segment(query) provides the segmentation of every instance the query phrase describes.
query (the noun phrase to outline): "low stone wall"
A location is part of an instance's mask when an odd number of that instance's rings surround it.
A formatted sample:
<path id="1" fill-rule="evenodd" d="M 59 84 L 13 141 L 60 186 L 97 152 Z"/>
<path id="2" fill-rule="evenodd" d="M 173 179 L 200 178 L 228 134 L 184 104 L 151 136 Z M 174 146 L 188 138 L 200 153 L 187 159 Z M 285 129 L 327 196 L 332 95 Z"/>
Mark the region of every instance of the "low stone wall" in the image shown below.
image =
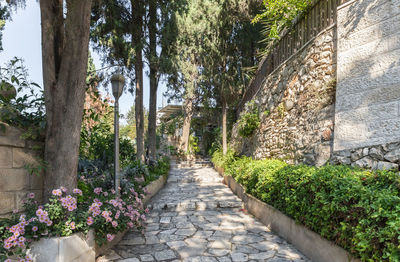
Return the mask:
<path id="1" fill-rule="evenodd" d="M 286 61 L 266 78 L 259 92 L 253 97 L 259 109 L 261 124 L 251 137 L 245 139 L 238 134 L 238 128 L 237 123 L 233 128 L 231 145 L 237 152 L 251 156 L 257 159 L 266 158 L 281 158 L 292 164 L 304 162 L 309 164 L 324 165 L 330 157 L 331 151 L 335 109 L 334 105 L 335 99 L 336 75 L 336 55 L 335 50 L 336 26 L 332 26 L 322 32 Z M 246 106 L 242 114 L 248 112 Z"/>
<path id="2" fill-rule="evenodd" d="M 43 143 L 29 141 L 22 139 L 23 131 L 0 122 L 0 217 L 4 217 L 8 215 L 14 210 L 20 210 L 22 207 L 22 200 L 26 197 L 29 192 L 35 193 L 37 200 L 41 201 L 43 186 L 43 174 L 30 174 L 28 171 L 28 167 L 37 167 L 39 163 L 38 158 L 43 147 Z"/>

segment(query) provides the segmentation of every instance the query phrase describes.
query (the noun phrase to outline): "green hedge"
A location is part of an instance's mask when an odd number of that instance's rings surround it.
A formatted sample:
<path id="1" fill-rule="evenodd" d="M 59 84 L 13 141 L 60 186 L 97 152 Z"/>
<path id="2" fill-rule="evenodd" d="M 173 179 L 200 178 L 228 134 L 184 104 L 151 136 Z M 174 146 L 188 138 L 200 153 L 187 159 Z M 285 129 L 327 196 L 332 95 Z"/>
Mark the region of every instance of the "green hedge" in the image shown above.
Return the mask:
<path id="1" fill-rule="evenodd" d="M 389 171 L 372 171 L 346 166 L 333 166 L 329 165 L 319 168 L 302 165 L 294 166 L 279 160 L 253 160 L 247 157 L 236 158 L 232 160 L 232 154 L 225 159 L 219 150 L 213 157 L 214 165 L 225 168 L 225 173 L 234 177 L 236 181 L 243 185 L 248 193 L 271 205 L 317 233 L 341 246 L 364 261 L 400 261 L 400 177 L 398 173 Z"/>

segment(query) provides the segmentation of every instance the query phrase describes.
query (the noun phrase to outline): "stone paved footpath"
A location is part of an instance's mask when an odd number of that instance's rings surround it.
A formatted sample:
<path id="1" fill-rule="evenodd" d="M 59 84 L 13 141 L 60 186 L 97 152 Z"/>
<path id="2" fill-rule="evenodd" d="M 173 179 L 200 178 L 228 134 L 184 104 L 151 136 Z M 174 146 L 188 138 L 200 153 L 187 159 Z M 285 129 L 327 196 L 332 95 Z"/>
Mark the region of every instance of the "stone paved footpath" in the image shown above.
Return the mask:
<path id="1" fill-rule="evenodd" d="M 123 239 L 112 249 L 108 255 L 98 258 L 96 262 L 112 261 L 131 262 L 164 261 L 205 262 L 258 261 L 278 262 L 292 261 L 296 262 L 305 261 L 310 261 L 290 244 L 272 233 L 269 229 L 243 210 L 241 200 L 226 186 L 222 183 L 222 179 L 215 170 L 209 167 L 193 168 L 178 168 L 173 164 L 167 184 L 151 201 L 150 205 L 151 211 L 148 215 L 146 228 L 144 234 L 137 232 L 128 232 Z"/>

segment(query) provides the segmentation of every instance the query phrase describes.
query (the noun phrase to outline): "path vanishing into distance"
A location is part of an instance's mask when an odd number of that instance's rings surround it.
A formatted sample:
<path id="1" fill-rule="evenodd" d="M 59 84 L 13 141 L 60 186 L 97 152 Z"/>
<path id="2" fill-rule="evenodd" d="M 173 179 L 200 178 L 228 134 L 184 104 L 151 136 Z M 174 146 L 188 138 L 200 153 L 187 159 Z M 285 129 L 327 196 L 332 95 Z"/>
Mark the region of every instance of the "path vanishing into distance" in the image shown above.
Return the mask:
<path id="1" fill-rule="evenodd" d="M 178 168 L 177 164 L 172 164 L 167 184 L 150 202 L 151 211 L 148 215 L 146 228 L 143 234 L 139 232 L 128 232 L 123 239 L 112 249 L 108 255 L 98 258 L 96 262 L 114 261 L 133 262 L 168 261 L 214 262 L 245 261 L 292 262 L 310 261 L 294 247 L 273 233 L 265 226 L 243 209 L 242 202 L 227 186 L 222 183 L 222 179 L 216 171 L 210 167 Z"/>

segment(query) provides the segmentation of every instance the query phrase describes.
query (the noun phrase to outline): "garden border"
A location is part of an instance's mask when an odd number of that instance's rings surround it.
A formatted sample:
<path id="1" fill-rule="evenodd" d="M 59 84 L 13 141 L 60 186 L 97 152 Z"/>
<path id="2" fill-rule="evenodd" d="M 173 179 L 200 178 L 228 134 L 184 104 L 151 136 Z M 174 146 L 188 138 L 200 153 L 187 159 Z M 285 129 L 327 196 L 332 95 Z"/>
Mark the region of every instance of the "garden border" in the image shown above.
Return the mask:
<path id="1" fill-rule="evenodd" d="M 246 209 L 253 215 L 274 232 L 292 244 L 307 257 L 316 262 L 343 262 L 347 261 L 352 262 L 360 262 L 361 260 L 353 256 L 344 249 L 331 242 L 304 226 L 299 224 L 275 208 L 246 193 L 242 185 L 236 182 L 233 177 L 224 175 L 224 169 L 219 167 L 214 166 L 214 169 L 223 177 L 223 181 L 232 191 L 236 195 L 243 200 Z"/>
<path id="2" fill-rule="evenodd" d="M 94 236 L 94 232 L 92 229 L 85 237 L 83 233 L 77 233 L 67 237 L 60 237 L 46 238 L 34 243 L 28 253 L 32 256 L 33 261 L 48 262 L 80 262 L 95 261 L 98 256 L 105 254 L 105 252 L 114 246 L 121 240 L 128 230 L 128 229 L 117 234 L 112 241 L 100 247 L 95 243 Z M 151 198 L 159 192 L 164 186 L 167 180 L 168 175 L 163 175 L 145 187 L 147 189 L 148 193 L 143 200 L 143 204 L 147 204 Z"/>

